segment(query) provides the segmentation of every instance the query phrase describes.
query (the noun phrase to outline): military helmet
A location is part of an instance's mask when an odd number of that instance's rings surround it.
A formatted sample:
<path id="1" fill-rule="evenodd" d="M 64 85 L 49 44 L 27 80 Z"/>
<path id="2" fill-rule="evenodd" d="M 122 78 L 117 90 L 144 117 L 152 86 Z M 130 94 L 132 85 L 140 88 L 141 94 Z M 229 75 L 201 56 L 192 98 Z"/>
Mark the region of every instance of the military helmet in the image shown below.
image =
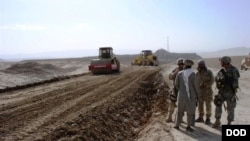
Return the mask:
<path id="1" fill-rule="evenodd" d="M 176 62 L 177 65 L 185 63 L 184 62 L 184 58 L 178 58 Z"/>
<path id="2" fill-rule="evenodd" d="M 204 60 L 199 60 L 198 63 L 198 65 L 202 65 L 205 66 L 206 65 Z"/>
<path id="3" fill-rule="evenodd" d="M 231 58 L 228 56 L 222 56 L 224 57 L 220 58 L 220 62 L 226 63 L 227 64 L 231 63 Z"/>

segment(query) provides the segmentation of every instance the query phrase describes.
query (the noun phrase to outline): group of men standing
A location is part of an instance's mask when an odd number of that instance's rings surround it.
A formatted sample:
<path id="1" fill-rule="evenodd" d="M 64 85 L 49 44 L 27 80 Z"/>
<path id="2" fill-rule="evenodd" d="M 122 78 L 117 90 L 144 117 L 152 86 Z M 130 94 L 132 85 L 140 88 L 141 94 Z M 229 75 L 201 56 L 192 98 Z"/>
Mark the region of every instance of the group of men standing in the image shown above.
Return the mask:
<path id="1" fill-rule="evenodd" d="M 177 106 L 177 109 L 174 121 L 174 128 L 178 129 L 183 120 L 184 113 L 186 112 L 187 120 L 187 125 L 186 130 L 192 132 L 194 129 L 191 127 L 195 125 L 195 122 L 203 122 L 208 125 L 212 124 L 211 123 L 212 107 L 212 101 L 215 105 L 215 116 L 214 114 L 216 120 L 212 126 L 212 127 L 216 128 L 220 126 L 221 124 L 220 120 L 222 112 L 222 106 L 224 105 L 225 109 L 228 113 L 227 120 L 229 126 L 234 119 L 234 110 L 236 106 L 236 102 L 237 98 L 236 93 L 239 87 L 238 83 L 240 75 L 238 69 L 231 64 L 231 57 L 225 56 L 220 59 L 221 68 L 218 72 L 214 77 L 212 70 L 208 69 L 204 60 L 198 60 L 197 72 L 193 71 L 192 67 L 194 64 L 193 60 L 180 58 L 176 61 L 178 67 L 173 70 L 169 75 L 169 79 L 173 81 L 173 87 L 172 91 L 170 95 L 170 100 L 168 113 L 167 122 L 173 122 L 172 117 L 175 109 Z M 213 86 L 214 82 L 216 82 L 216 86 L 218 90 L 218 94 L 213 96 L 212 84 Z M 197 105 L 199 116 L 195 121 L 195 114 Z M 226 102 L 226 107 L 224 102 Z M 205 115 L 205 120 L 203 119 Z"/>

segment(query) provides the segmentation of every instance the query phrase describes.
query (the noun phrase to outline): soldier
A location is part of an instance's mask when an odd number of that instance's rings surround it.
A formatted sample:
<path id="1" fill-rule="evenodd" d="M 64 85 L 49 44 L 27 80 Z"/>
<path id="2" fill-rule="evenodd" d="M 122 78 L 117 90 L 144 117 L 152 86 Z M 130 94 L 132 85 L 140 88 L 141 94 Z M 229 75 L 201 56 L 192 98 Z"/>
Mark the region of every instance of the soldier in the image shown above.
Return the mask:
<path id="1" fill-rule="evenodd" d="M 199 116 L 196 120 L 196 122 L 204 122 L 204 121 L 203 117 L 205 112 L 204 111 L 204 104 L 205 102 L 206 110 L 206 119 L 205 124 L 210 124 L 211 111 L 212 105 L 211 105 L 213 97 L 212 85 L 214 82 L 214 76 L 211 70 L 207 68 L 207 67 L 204 60 L 199 60 L 198 62 L 198 66 L 197 68 L 198 72 L 196 72 L 196 75 L 198 82 L 200 90 L 199 93 L 199 97 L 198 106 Z"/>
<path id="2" fill-rule="evenodd" d="M 176 106 L 177 96 L 178 92 L 175 86 L 174 85 L 173 87 L 173 88 L 170 94 L 169 108 L 168 112 L 169 111 L 168 117 L 166 121 L 168 122 L 172 122 L 173 120 L 172 121 L 172 116 L 174 112 Z M 179 66 L 173 70 L 169 75 L 169 79 L 172 80 L 173 80 L 173 86 L 175 82 L 175 80 L 176 76 L 179 71 L 183 70 L 184 63 L 184 59 L 183 58 L 179 58 L 178 60 L 177 58 L 176 64 Z"/>
<path id="3" fill-rule="evenodd" d="M 236 107 L 236 102 L 237 98 L 236 94 L 237 90 L 239 87 L 238 81 L 240 76 L 239 72 L 237 68 L 231 64 L 231 58 L 227 56 L 225 56 L 221 58 L 220 61 L 222 67 L 215 77 L 216 85 L 216 86 L 218 89 L 219 90 L 217 95 L 215 95 L 214 102 L 215 106 L 216 104 L 215 112 L 215 116 L 216 120 L 212 127 L 214 127 L 215 128 L 220 126 L 221 124 L 220 120 L 222 112 L 222 105 L 224 105 L 225 109 L 226 111 L 227 109 L 227 115 L 228 125 L 231 125 L 231 122 L 234 121 L 234 111 Z M 226 102 L 227 108 L 225 105 L 225 100 Z"/>
<path id="4" fill-rule="evenodd" d="M 191 68 L 194 63 L 192 60 L 185 60 L 184 63 L 184 69 L 177 74 L 175 81 L 175 87 L 176 87 L 178 91 L 177 104 L 176 120 L 175 121 L 174 128 L 179 129 L 179 125 L 181 124 L 181 120 L 183 115 L 183 113 L 186 109 L 187 115 L 187 125 L 186 130 L 191 132 L 195 129 L 191 128 L 191 126 L 194 126 L 195 120 L 195 114 L 196 106 L 199 95 L 199 90 L 197 81 L 196 77 L 195 72 L 193 72 Z"/>

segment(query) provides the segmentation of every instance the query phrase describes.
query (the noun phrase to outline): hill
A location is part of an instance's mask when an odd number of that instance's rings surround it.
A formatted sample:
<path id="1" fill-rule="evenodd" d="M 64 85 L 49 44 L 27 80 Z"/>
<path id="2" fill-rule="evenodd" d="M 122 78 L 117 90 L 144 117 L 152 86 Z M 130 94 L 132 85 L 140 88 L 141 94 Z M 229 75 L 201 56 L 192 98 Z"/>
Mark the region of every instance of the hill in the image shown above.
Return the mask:
<path id="1" fill-rule="evenodd" d="M 167 63 L 172 62 L 178 59 L 178 58 L 193 59 L 193 60 L 198 59 L 199 59 L 203 58 L 195 53 L 175 53 L 169 52 L 164 49 L 160 49 L 158 50 L 154 53 L 157 57 L 158 57 L 160 62 L 165 63 Z"/>
<path id="2" fill-rule="evenodd" d="M 250 48 L 244 47 L 234 47 L 236 48 L 231 48 L 222 50 L 218 50 L 213 52 L 208 52 L 198 53 L 198 55 L 199 55 L 203 58 L 215 58 L 225 56 L 225 55 L 230 56 L 244 56 L 249 54 L 250 52 Z"/>

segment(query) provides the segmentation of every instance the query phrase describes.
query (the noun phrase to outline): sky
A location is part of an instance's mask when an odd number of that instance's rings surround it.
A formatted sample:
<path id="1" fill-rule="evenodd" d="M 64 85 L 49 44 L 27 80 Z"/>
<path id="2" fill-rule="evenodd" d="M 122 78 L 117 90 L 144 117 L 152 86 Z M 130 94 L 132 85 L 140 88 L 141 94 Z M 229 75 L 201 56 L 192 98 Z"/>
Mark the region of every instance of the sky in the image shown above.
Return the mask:
<path id="1" fill-rule="evenodd" d="M 175 52 L 179 53 L 188 52 L 207 52 L 236 47 L 250 47 L 250 0 L 0 0 L 0 55 L 10 56 L 22 54 L 31 54 L 70 51 L 74 50 L 80 53 L 84 56 L 94 55 L 98 54 L 99 47 L 108 46 L 112 46 L 116 54 L 130 54 L 139 53 L 141 50 L 148 49 L 155 51 L 159 49 L 165 49 L 170 52 Z"/>

